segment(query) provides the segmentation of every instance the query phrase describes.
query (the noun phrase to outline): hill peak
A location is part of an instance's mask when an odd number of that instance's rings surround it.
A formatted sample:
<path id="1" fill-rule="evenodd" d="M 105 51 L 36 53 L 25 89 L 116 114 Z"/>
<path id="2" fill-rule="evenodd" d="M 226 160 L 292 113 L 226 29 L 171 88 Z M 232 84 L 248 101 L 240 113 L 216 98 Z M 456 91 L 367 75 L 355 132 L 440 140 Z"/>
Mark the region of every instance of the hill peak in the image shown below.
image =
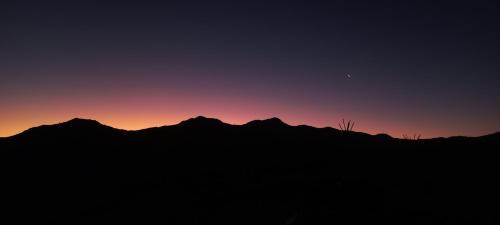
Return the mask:
<path id="1" fill-rule="evenodd" d="M 214 118 L 209 118 L 202 116 L 196 116 L 198 117 L 188 119 L 181 122 L 177 125 L 190 126 L 210 126 L 223 125 L 226 124 L 221 121 L 221 120 Z"/>
<path id="2" fill-rule="evenodd" d="M 98 121 L 90 119 L 80 118 L 76 117 L 68 121 L 62 123 L 84 123 L 101 124 Z"/>
<path id="3" fill-rule="evenodd" d="M 24 136 L 37 135 L 35 136 L 43 135 L 47 135 L 49 136 L 55 134 L 59 135 L 60 134 L 65 134 L 76 133 L 80 134 L 83 132 L 97 133 L 102 131 L 119 130 L 105 125 L 104 125 L 95 120 L 78 118 L 74 118 L 68 121 L 50 125 L 43 125 L 35 127 L 30 128 L 14 136 Z"/>
<path id="4" fill-rule="evenodd" d="M 272 118 L 261 120 L 254 120 L 247 123 L 243 126 L 257 126 L 274 127 L 286 127 L 291 126 L 285 123 L 280 119 L 276 117 L 272 117 Z"/>
<path id="5" fill-rule="evenodd" d="M 84 126 L 89 127 L 102 126 L 106 126 L 95 120 L 89 119 L 78 118 L 74 118 L 68 121 L 64 122 L 63 122 L 57 125 L 64 126 L 75 126 L 79 127 Z"/>

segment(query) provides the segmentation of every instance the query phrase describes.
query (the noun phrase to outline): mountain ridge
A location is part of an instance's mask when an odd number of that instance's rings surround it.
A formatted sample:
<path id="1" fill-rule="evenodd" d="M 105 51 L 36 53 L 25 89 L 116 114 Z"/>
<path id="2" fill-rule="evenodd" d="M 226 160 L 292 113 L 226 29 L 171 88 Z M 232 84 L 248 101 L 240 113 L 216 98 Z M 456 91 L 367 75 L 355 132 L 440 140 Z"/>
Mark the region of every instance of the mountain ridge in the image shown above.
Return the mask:
<path id="1" fill-rule="evenodd" d="M 226 127 L 252 128 L 271 129 L 299 128 L 321 130 L 331 130 L 332 132 L 341 133 L 342 131 L 332 127 L 316 127 L 308 125 L 297 125 L 295 126 L 287 124 L 277 117 L 273 117 L 266 119 L 253 120 L 240 125 L 226 123 L 219 119 L 202 116 L 198 116 L 196 117 L 190 118 L 173 125 L 165 125 L 157 127 L 152 127 L 136 130 L 126 130 L 117 128 L 101 123 L 96 120 L 76 117 L 67 121 L 53 124 L 46 124 L 33 127 L 21 132 L 21 133 L 6 137 L 0 137 L 0 140 L 6 140 L 13 137 L 24 136 L 30 133 L 38 132 L 42 130 L 52 129 L 66 129 L 70 128 L 75 129 L 100 129 L 113 130 L 123 132 L 144 132 L 150 130 L 161 128 L 183 127 L 192 128 L 203 128 Z M 419 140 L 468 139 L 478 139 L 482 138 L 489 139 L 500 139 L 500 132 L 494 132 L 494 133 L 478 136 L 461 136 L 437 137 Z M 377 137 L 385 139 L 394 139 L 405 140 L 384 133 L 374 134 L 370 134 L 357 131 L 347 132 L 353 134 L 368 135 L 372 137 Z"/>
<path id="2" fill-rule="evenodd" d="M 497 216 L 496 212 L 489 213 L 488 203 L 496 203 L 495 195 L 500 188 L 494 178 L 498 169 L 496 149 L 500 146 L 500 133 L 474 138 L 461 138 L 410 140 L 398 139 L 383 135 L 371 135 L 359 132 L 347 132 L 332 128 L 316 128 L 304 125 L 291 126 L 276 118 L 256 121 L 241 125 L 231 125 L 214 118 L 196 117 L 174 125 L 131 131 L 119 130 L 88 119 L 73 119 L 62 123 L 37 127 L 16 136 L 0 140 L 0 173 L 4 190 L 0 207 L 6 208 L 4 221 L 15 220 L 19 224 L 66 224 L 70 221 L 79 221 L 73 224 L 94 224 L 98 221 L 117 221 L 121 224 L 155 224 L 160 221 L 165 224 L 239 224 L 243 225 L 262 224 L 282 224 L 292 215 L 298 215 L 294 225 L 317 224 L 380 224 L 408 224 L 421 218 L 422 212 L 435 224 L 441 224 L 443 218 L 451 218 L 451 223 L 473 217 L 469 224 L 489 224 L 478 222 L 486 216 Z"/>

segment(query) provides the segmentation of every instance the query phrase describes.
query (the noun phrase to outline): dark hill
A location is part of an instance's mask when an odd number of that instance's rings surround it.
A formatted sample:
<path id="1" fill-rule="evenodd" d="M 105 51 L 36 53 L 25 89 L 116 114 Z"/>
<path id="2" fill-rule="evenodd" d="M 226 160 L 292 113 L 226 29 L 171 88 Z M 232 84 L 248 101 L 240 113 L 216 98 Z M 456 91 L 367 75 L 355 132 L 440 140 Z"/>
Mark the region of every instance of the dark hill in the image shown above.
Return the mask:
<path id="1" fill-rule="evenodd" d="M 189 119 L 181 122 L 181 123 L 178 124 L 178 126 L 188 126 L 202 128 L 208 128 L 219 127 L 227 125 L 218 119 L 211 118 L 207 118 L 202 116 L 197 116 L 199 117 Z"/>
<path id="2" fill-rule="evenodd" d="M 386 135 L 372 135 L 354 132 L 344 132 L 331 128 L 316 128 L 308 126 L 290 126 L 276 118 L 254 121 L 241 125 L 228 125 L 216 119 L 197 117 L 174 125 L 135 131 L 118 130 L 91 120 L 76 119 L 60 124 L 36 127 L 14 136 L 0 139 L 0 165 L 3 191 L 0 195 L 1 224 L 283 224 L 287 225 L 312 224 L 498 224 L 499 216 L 495 206 L 499 200 L 497 176 L 500 133 L 479 137 L 464 137 L 429 139 L 416 141 L 396 139 Z"/>
<path id="3" fill-rule="evenodd" d="M 257 120 L 251 121 L 243 125 L 243 126 L 248 127 L 259 127 L 269 129 L 284 128 L 289 127 L 291 126 L 285 123 L 281 120 L 278 118 L 274 117 L 269 119 L 263 120 Z"/>
<path id="4" fill-rule="evenodd" d="M 12 139 L 26 138 L 30 139 L 37 138 L 42 138 L 42 139 L 59 136 L 69 136 L 73 135 L 78 136 L 89 136 L 105 135 L 113 133 L 117 133 L 123 131 L 123 130 L 116 129 L 102 124 L 97 121 L 87 119 L 75 118 L 65 122 L 53 125 L 44 125 L 37 127 L 31 128 L 21 133 L 9 138 Z"/>

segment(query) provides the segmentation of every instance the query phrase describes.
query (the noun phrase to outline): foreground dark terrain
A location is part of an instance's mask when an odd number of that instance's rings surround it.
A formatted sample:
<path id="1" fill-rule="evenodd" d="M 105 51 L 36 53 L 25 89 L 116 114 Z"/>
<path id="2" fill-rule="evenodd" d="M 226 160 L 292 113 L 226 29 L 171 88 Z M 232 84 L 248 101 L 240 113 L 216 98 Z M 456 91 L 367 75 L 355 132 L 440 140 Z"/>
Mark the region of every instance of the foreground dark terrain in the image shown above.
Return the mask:
<path id="1" fill-rule="evenodd" d="M 500 133 L 475 138 L 457 137 L 413 141 L 392 138 L 386 135 L 370 135 L 353 132 L 344 132 L 331 128 L 316 128 L 305 126 L 289 126 L 277 119 L 255 121 L 239 126 L 225 124 L 215 119 L 197 117 L 176 125 L 135 131 L 123 131 L 102 125 L 95 121 L 76 119 L 60 124 L 34 128 L 12 137 L 0 139 L 1 184 L 3 189 L 0 195 L 1 224 L 201 224 L 215 225 L 226 224 L 236 225 L 253 224 L 257 225 L 342 224 L 499 224 L 498 150 L 500 146 Z"/>

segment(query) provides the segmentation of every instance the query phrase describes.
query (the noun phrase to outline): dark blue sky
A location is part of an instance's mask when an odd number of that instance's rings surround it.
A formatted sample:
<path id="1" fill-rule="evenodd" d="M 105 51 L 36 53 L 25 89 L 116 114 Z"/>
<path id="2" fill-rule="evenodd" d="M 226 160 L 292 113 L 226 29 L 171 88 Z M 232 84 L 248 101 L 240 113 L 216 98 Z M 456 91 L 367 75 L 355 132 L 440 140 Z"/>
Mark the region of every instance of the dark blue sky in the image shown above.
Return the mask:
<path id="1" fill-rule="evenodd" d="M 173 123 L 192 116 L 203 115 L 218 117 L 227 122 L 242 123 L 247 120 L 278 116 L 293 124 L 303 123 L 318 126 L 335 126 L 341 118 L 356 120 L 359 130 L 373 133 L 386 132 L 396 137 L 406 133 L 420 133 L 425 137 L 459 135 L 481 135 L 500 130 L 500 48 L 499 44 L 500 4 L 493 1 L 411 1 L 247 1 L 167 1 L 163 3 L 83 1 L 79 3 L 66 1 L 0 2 L 1 35 L 0 40 L 0 125 L 0 136 L 7 136 L 38 124 L 62 121 L 76 116 L 94 118 L 117 127 L 131 129 Z"/>

